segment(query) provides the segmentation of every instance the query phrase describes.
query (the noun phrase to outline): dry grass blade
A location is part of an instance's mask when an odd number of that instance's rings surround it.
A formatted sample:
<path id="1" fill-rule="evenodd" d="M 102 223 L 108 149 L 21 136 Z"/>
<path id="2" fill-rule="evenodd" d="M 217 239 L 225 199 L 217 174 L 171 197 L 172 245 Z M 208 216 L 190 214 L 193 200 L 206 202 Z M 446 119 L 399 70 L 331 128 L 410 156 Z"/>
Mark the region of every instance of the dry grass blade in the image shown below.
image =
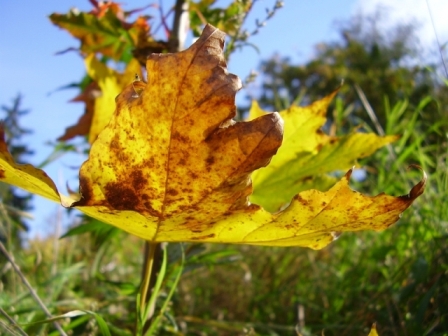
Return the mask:
<path id="1" fill-rule="evenodd" d="M 28 289 L 30 293 L 35 300 L 41 308 L 45 313 L 48 318 L 52 318 L 53 317 L 51 313 L 40 298 L 37 293 L 28 281 L 24 275 L 21 271 L 19 267 L 14 261 L 12 257 L 8 252 L 3 244 L 0 241 L 0 250 L 5 256 L 12 266 L 21 279 L 24 284 Z M 58 322 L 52 322 L 61 335 L 66 336 L 67 335 Z"/>
<path id="2" fill-rule="evenodd" d="M 7 319 L 11 326 L 15 328 L 17 330 L 18 334 L 22 335 L 27 336 L 27 334 L 16 322 L 13 318 L 8 315 L 6 311 L 4 311 L 0 306 L 0 313 Z M 17 333 L 7 325 L 0 321 L 1 326 L 5 329 L 12 335 L 16 335 Z"/>

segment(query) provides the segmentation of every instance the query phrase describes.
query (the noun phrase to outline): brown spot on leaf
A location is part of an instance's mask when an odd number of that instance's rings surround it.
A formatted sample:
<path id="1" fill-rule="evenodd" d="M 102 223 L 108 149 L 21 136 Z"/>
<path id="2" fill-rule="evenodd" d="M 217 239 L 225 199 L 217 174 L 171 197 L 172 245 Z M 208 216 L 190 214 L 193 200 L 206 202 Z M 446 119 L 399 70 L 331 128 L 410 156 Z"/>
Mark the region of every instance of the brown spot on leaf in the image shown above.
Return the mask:
<path id="1" fill-rule="evenodd" d="M 5 177 L 5 171 L 1 169 L 0 170 L 0 179 L 6 178 Z"/>
<path id="2" fill-rule="evenodd" d="M 135 170 L 131 172 L 130 176 L 132 181 L 132 185 L 133 187 L 137 192 L 145 187 L 146 181 L 146 180 L 143 175 L 142 171 L 138 170 Z"/>
<path id="3" fill-rule="evenodd" d="M 212 166 L 214 164 L 215 160 L 216 159 L 212 156 L 209 156 L 208 158 L 207 156 L 206 163 L 208 166 Z"/>
<path id="4" fill-rule="evenodd" d="M 187 137 L 178 132 L 173 132 L 172 135 L 172 139 L 176 140 L 182 143 L 189 143 L 192 141 Z"/>
<path id="5" fill-rule="evenodd" d="M 112 208 L 119 210 L 134 210 L 134 211 L 138 210 L 138 206 L 139 202 L 136 192 L 131 188 L 122 185 L 118 182 L 109 182 L 105 187 L 105 194 L 107 202 L 111 205 Z"/>
<path id="6" fill-rule="evenodd" d="M 71 206 L 81 206 L 88 205 L 90 200 L 92 199 L 93 194 L 92 190 L 92 186 L 89 184 L 89 180 L 83 176 L 81 174 L 80 179 L 80 184 L 79 191 L 80 189 L 81 199 L 77 202 L 76 202 Z"/>
<path id="7" fill-rule="evenodd" d="M 309 202 L 300 196 L 300 195 L 301 194 L 297 195 L 293 198 L 304 206 L 308 206 Z"/>
<path id="8" fill-rule="evenodd" d="M 155 164 L 155 161 L 153 157 L 152 157 L 148 159 L 144 161 L 144 162 L 143 166 L 149 168 L 153 168 Z"/>
<path id="9" fill-rule="evenodd" d="M 313 178 L 312 176 L 306 176 L 301 179 L 303 183 L 311 181 Z"/>
<path id="10" fill-rule="evenodd" d="M 171 196 L 175 196 L 179 194 L 179 191 L 175 189 L 168 189 L 166 192 L 167 194 Z"/>

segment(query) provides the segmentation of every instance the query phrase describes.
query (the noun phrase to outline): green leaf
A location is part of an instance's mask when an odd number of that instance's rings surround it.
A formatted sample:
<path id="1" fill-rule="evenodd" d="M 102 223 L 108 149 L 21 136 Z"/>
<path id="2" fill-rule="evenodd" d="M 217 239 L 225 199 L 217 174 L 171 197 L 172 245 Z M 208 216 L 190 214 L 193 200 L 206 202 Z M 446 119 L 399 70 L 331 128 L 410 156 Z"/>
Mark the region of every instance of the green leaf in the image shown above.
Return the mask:
<path id="1" fill-rule="evenodd" d="M 128 57 L 135 43 L 127 31 L 134 25 L 132 24 L 124 24 L 124 13 L 117 3 L 103 4 L 104 8 L 100 9 L 102 13 L 96 13 L 92 12 L 86 13 L 75 10 L 71 10 L 68 14 L 62 14 L 54 13 L 49 16 L 50 20 L 57 26 L 66 30 L 74 37 L 81 41 L 80 51 L 87 53 L 94 53 L 99 52 L 108 57 L 118 61 L 123 61 L 123 57 Z M 139 29 L 138 24 L 135 28 Z"/>
<path id="2" fill-rule="evenodd" d="M 78 235 L 90 232 L 96 233 L 98 235 L 111 235 L 119 232 L 119 230 L 109 225 L 97 220 L 89 218 L 88 223 L 80 225 L 70 229 L 68 232 L 61 236 L 61 239 L 64 238 Z"/>
<path id="3" fill-rule="evenodd" d="M 274 212 L 288 204 L 295 195 L 305 190 L 314 189 L 321 191 L 327 191 L 336 181 L 335 177 L 329 173 L 341 170 L 345 171 L 355 165 L 357 159 L 366 157 L 372 154 L 379 148 L 399 138 L 395 136 L 389 136 L 381 137 L 371 133 L 356 132 L 340 137 L 326 135 L 321 130 L 326 121 L 327 108 L 337 91 L 306 107 L 291 106 L 289 109 L 279 112 L 284 121 L 284 137 L 282 145 L 268 166 L 255 171 L 252 176 L 254 190 L 251 196 L 251 202 L 261 205 L 269 211 Z M 251 109 L 249 119 L 254 119 L 266 113 L 254 102 Z"/>

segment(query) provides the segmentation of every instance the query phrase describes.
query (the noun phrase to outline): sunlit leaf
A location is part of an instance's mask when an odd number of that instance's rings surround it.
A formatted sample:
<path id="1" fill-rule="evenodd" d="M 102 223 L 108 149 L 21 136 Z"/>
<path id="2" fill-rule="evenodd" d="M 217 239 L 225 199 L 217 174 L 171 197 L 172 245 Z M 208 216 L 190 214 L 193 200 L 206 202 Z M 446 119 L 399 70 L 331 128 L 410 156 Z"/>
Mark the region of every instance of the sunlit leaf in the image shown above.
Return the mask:
<path id="1" fill-rule="evenodd" d="M 337 91 L 306 107 L 291 106 L 289 109 L 279 112 L 285 123 L 283 143 L 277 154 L 273 158 L 269 166 L 253 173 L 252 178 L 254 185 L 254 191 L 251 197 L 251 201 L 261 205 L 269 211 L 276 211 L 289 202 L 293 196 L 302 191 L 310 189 L 327 190 L 336 182 L 336 178 L 327 174 L 339 170 L 346 170 L 356 165 L 356 159 L 367 157 L 372 154 L 379 148 L 399 138 L 395 136 L 387 136 L 383 137 L 370 133 L 355 132 L 341 137 L 334 137 L 324 134 L 321 129 L 326 121 L 326 114 L 328 106 Z M 250 112 L 249 119 L 251 120 L 267 113 L 258 106 L 257 102 L 253 102 Z M 273 193 L 277 197 L 272 197 Z"/>
<path id="2" fill-rule="evenodd" d="M 69 206 L 75 200 L 71 200 L 67 197 L 60 195 L 55 184 L 44 171 L 36 168 L 29 164 L 23 164 L 25 165 L 15 163 L 13 158 L 6 147 L 3 125 L 0 129 L 0 180 L 24 189 L 31 193 L 39 195 L 55 202 L 60 202 L 65 206 Z"/>
<path id="3" fill-rule="evenodd" d="M 124 12 L 118 3 L 110 1 L 106 2 L 100 1 L 98 2 L 90 2 L 95 6 L 93 10 L 89 12 L 81 12 L 75 8 L 71 10 L 68 14 L 63 14 L 55 13 L 50 15 L 50 19 L 53 23 L 61 28 L 66 30 L 74 37 L 80 41 L 80 45 L 79 50 L 86 54 L 99 53 L 109 58 L 127 63 L 134 57 L 144 64 L 147 56 L 151 53 L 158 53 L 166 51 L 168 42 L 155 40 L 151 33 L 147 15 L 137 17 L 135 21 L 127 21 L 128 17 L 132 14 L 140 11 L 148 7 L 154 7 L 154 4 L 129 12 Z M 76 50 L 75 48 L 70 48 L 65 51 Z"/>
<path id="4" fill-rule="evenodd" d="M 398 220 L 399 216 L 424 190 L 426 175 L 411 191 L 409 195 L 394 197 L 382 194 L 374 197 L 364 196 L 348 187 L 352 169 L 327 192 L 307 190 L 293 197 L 289 206 L 283 211 L 273 214 L 248 200 L 252 190 L 250 175 L 254 170 L 267 165 L 282 143 L 283 122 L 278 113 L 266 114 L 251 121 L 238 123 L 231 120 L 236 114 L 234 98 L 241 86 L 240 79 L 227 72 L 223 54 L 224 34 L 208 24 L 201 36 L 188 50 L 175 54 L 152 54 L 147 61 L 147 83 L 140 81 L 129 84 L 117 98 L 115 113 L 92 145 L 89 158 L 82 166 L 80 172 L 80 200 L 71 205 L 89 215 L 149 241 L 158 242 L 192 241 L 281 246 L 302 246 L 317 249 L 324 247 L 344 231 L 383 230 Z M 8 153 L 3 144 L 0 158 L 1 180 L 29 190 L 32 186 L 17 180 L 17 175 L 23 171 L 7 157 Z M 55 199 L 57 191 L 48 178 L 40 184 L 47 192 L 38 194 Z M 37 181 L 42 171 L 29 167 L 26 172 Z"/>
<path id="5" fill-rule="evenodd" d="M 61 140 L 67 140 L 77 135 L 85 135 L 87 129 L 89 136 L 89 142 L 92 143 L 107 124 L 113 115 L 115 103 L 115 99 L 124 88 L 135 79 L 135 75 L 142 76 L 140 64 L 136 59 L 132 59 L 122 74 L 117 72 L 98 60 L 93 53 L 85 58 L 86 69 L 88 74 L 95 82 L 87 87 L 85 92 L 74 99 L 86 101 L 86 112 L 79 120 L 77 124 L 66 129 L 65 134 L 58 139 Z"/>
<path id="6" fill-rule="evenodd" d="M 102 53 L 103 55 L 114 59 L 118 61 L 126 61 L 131 55 L 131 49 L 136 44 L 139 31 L 147 32 L 149 29 L 146 21 L 139 18 L 133 23 L 127 23 L 125 20 L 125 13 L 117 3 L 112 2 L 100 3 L 97 8 L 88 13 L 73 9 L 67 14 L 61 14 L 55 13 L 50 15 L 50 20 L 56 25 L 68 31 L 71 35 L 80 40 L 80 50 L 88 54 L 98 52 Z"/>
<path id="7" fill-rule="evenodd" d="M 84 90 L 83 92 L 70 101 L 73 102 L 81 102 L 85 103 L 85 111 L 76 124 L 67 128 L 66 129 L 64 134 L 57 139 L 59 141 L 66 141 L 71 139 L 77 136 L 84 136 L 89 134 L 94 114 L 95 106 L 95 100 L 101 96 L 101 91 L 99 87 L 97 82 L 91 82 Z"/>
<path id="8" fill-rule="evenodd" d="M 135 75 L 142 76 L 140 66 L 137 60 L 133 59 L 131 61 L 127 66 L 124 72 L 121 74 L 116 71 L 111 69 L 104 64 L 98 61 L 93 54 L 88 56 L 85 60 L 86 67 L 88 75 L 96 81 L 101 89 L 101 96 L 95 99 L 94 113 L 89 135 L 89 142 L 92 143 L 107 124 L 111 118 L 114 110 L 115 103 L 115 99 L 124 88 L 135 79 Z"/>

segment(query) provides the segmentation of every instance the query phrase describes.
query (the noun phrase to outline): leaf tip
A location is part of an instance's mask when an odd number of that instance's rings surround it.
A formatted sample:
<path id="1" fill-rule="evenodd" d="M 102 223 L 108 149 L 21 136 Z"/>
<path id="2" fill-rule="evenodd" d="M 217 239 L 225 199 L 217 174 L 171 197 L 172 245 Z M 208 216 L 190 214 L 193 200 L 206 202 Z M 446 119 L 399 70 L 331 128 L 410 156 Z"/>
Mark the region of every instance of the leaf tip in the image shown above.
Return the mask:
<path id="1" fill-rule="evenodd" d="M 344 180 L 345 178 L 348 182 L 349 181 L 353 172 L 355 168 L 355 166 L 351 166 L 353 167 L 349 169 L 344 176 Z"/>
<path id="2" fill-rule="evenodd" d="M 333 239 L 333 241 L 335 241 L 341 236 L 343 232 L 341 231 L 334 231 L 330 232 L 330 233 Z"/>
<path id="3" fill-rule="evenodd" d="M 408 165 L 408 169 L 413 168 L 417 169 L 421 171 L 423 176 L 419 183 L 418 183 L 414 186 L 406 197 L 411 198 L 409 199 L 414 200 L 421 195 L 422 195 L 425 189 L 427 180 L 427 175 L 426 173 L 421 166 L 414 164 Z"/>
<path id="4" fill-rule="evenodd" d="M 378 336 L 376 325 L 376 321 L 374 324 L 373 322 L 369 335 L 367 336 Z"/>

